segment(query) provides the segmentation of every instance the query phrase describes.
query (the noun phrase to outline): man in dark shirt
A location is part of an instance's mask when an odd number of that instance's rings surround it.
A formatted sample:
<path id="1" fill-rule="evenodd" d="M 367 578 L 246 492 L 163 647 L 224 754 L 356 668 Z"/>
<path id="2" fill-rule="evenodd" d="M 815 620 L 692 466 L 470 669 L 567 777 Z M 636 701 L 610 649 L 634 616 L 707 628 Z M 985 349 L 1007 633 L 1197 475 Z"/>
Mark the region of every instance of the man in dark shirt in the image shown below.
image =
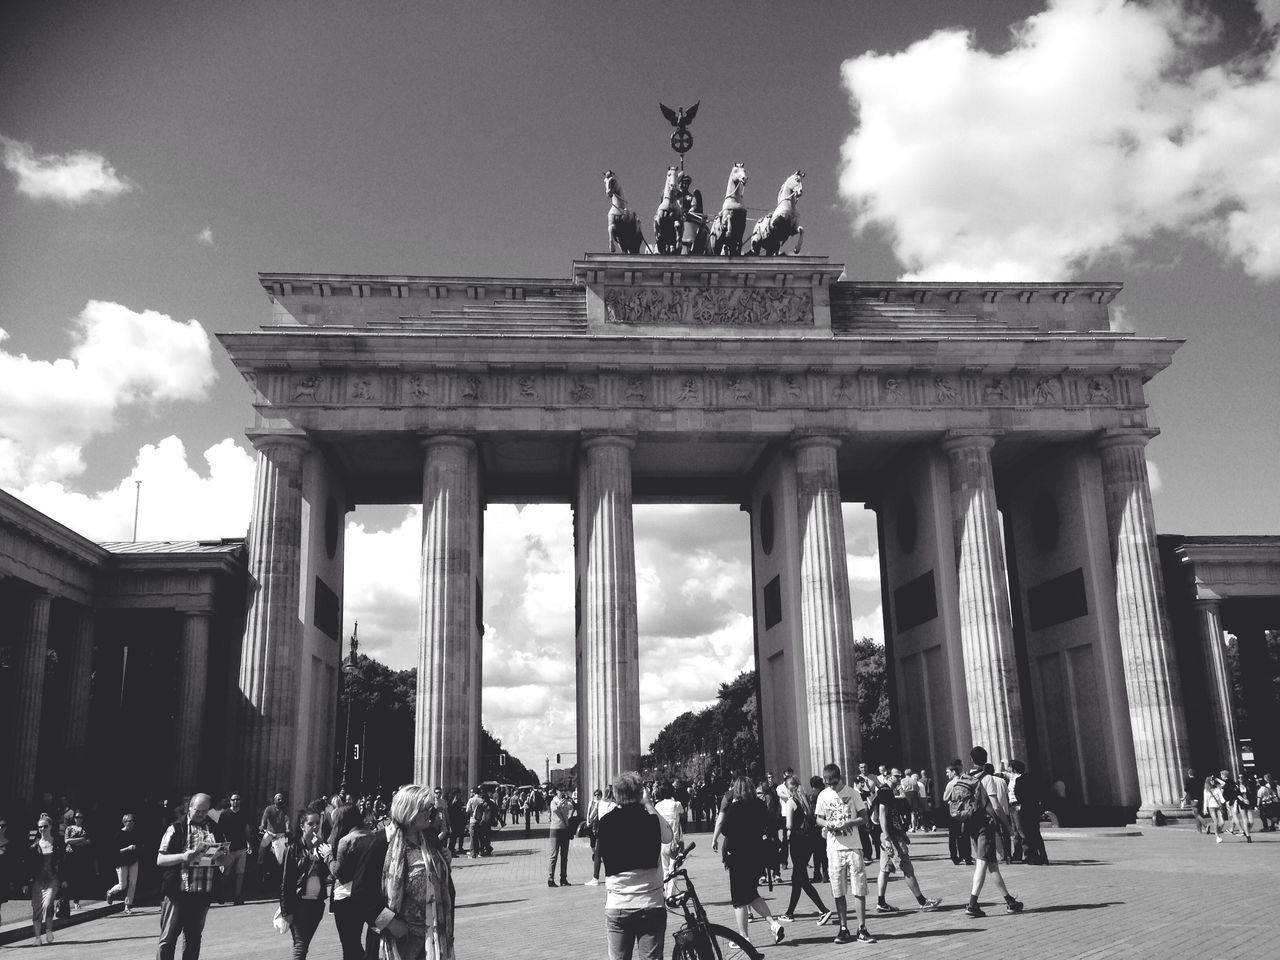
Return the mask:
<path id="1" fill-rule="evenodd" d="M 910 840 L 907 829 L 911 814 L 910 801 L 900 793 L 901 771 L 895 768 L 883 779 L 872 800 L 872 818 L 881 828 L 882 854 L 878 880 L 878 913 L 897 913 L 898 909 L 887 902 L 886 896 L 890 872 L 889 867 L 892 857 L 896 854 L 904 878 L 922 910 L 932 910 L 938 906 L 942 899 L 929 899 L 924 896 L 915 875 L 909 851 Z"/>
<path id="2" fill-rule="evenodd" d="M 228 807 L 223 812 L 218 825 L 224 839 L 229 845 L 227 859 L 224 865 L 224 885 L 222 902 L 226 902 L 229 892 L 236 906 L 243 905 L 243 888 L 248 849 L 252 839 L 252 829 L 242 808 L 242 799 L 240 793 L 233 793 L 228 800 Z"/>
<path id="3" fill-rule="evenodd" d="M 597 846 L 606 874 L 606 925 L 610 960 L 621 960 L 637 951 L 640 960 L 658 960 L 662 957 L 666 925 L 666 911 L 663 898 L 663 879 L 659 864 L 659 846 L 673 842 L 674 833 L 666 820 L 659 815 L 643 789 L 639 773 L 625 771 L 615 781 L 613 787 L 617 807 L 599 820 Z"/>

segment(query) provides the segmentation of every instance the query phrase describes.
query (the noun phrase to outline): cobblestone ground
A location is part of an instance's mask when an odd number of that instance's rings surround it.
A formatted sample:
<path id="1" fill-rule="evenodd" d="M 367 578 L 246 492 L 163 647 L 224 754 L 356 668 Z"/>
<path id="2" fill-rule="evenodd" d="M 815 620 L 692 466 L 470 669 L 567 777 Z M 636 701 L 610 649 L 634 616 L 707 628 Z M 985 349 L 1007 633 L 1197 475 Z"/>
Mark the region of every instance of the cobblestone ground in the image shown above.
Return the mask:
<path id="1" fill-rule="evenodd" d="M 1166 960 L 1272 956 L 1280 929 L 1280 834 L 1257 834 L 1252 845 L 1230 836 L 1220 845 L 1188 828 L 1164 828 L 1117 835 L 1117 831 L 1045 830 L 1051 867 L 1013 866 L 1004 868 L 1011 891 L 1027 904 L 1023 915 L 1006 916 L 990 884 L 982 897 L 990 915 L 981 921 L 963 916 L 972 869 L 949 863 L 944 834 L 917 835 L 912 847 L 924 893 L 945 898 L 942 908 L 928 915 L 905 909 L 914 903 L 901 879 L 890 882 L 889 900 L 905 910 L 899 915 L 868 918 L 878 945 L 833 945 L 834 927 L 815 927 L 813 908 L 805 901 L 783 944 L 774 947 L 766 923 L 752 923 L 753 938 L 767 957 L 795 960 L 840 955 L 873 955 L 886 958 L 930 956 L 1068 958 L 1137 957 Z M 590 876 L 590 851 L 585 841 L 574 841 L 568 874 L 574 886 L 553 890 L 546 887 L 546 835 L 525 839 L 519 829 L 499 832 L 493 858 L 456 862 L 458 956 L 462 958 L 604 958 L 603 888 L 582 886 Z M 134 960 L 154 956 L 159 911 L 152 906 L 129 918 L 116 914 L 61 930 L 54 945 L 37 948 L 29 937 L 0 948 L 0 952 L 17 956 Z M 271 930 L 274 903 L 261 902 L 213 908 L 208 918 L 202 955 L 207 960 L 284 960 L 291 955 L 289 939 Z M 697 836 L 699 847 L 688 863 L 712 919 L 732 926 L 725 876 L 705 834 Z M 341 956 L 332 922 L 326 917 L 309 955 L 321 960 Z M 787 888 L 767 895 L 775 911 L 786 908 Z M 5 906 L 5 920 L 15 919 L 24 905 L 11 902 Z"/>

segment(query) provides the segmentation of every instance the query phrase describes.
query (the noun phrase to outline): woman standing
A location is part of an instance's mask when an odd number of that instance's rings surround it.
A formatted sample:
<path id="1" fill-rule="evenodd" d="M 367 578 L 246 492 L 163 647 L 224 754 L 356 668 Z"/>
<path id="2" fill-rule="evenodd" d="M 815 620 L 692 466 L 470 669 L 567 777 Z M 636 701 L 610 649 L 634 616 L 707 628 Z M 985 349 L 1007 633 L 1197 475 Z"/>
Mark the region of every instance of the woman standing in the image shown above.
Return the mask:
<path id="1" fill-rule="evenodd" d="M 64 896 L 70 898 L 72 909 L 80 910 L 80 901 L 83 891 L 89 886 L 93 872 L 91 841 L 87 832 L 85 815 L 82 810 L 76 809 L 73 814 L 72 821 L 65 829 L 64 840 L 66 851 L 61 875 L 64 879 L 66 888 Z"/>
<path id="2" fill-rule="evenodd" d="M 781 922 L 773 917 L 766 902 L 758 893 L 757 882 L 772 856 L 772 844 L 768 836 L 771 825 L 768 807 L 755 794 L 750 780 L 743 775 L 734 780 L 727 795 L 727 804 L 719 817 L 713 837 L 713 850 L 717 848 L 721 835 L 725 840 L 723 858 L 729 874 L 731 899 L 740 933 L 748 939 L 748 913 L 753 907 L 758 915 L 768 920 L 776 943 L 784 940 L 785 930 Z"/>
<path id="3" fill-rule="evenodd" d="M 1222 843 L 1222 831 L 1224 823 L 1224 818 L 1227 813 L 1227 805 L 1223 793 L 1223 781 L 1213 774 L 1209 774 L 1205 779 L 1203 793 L 1203 802 L 1206 814 L 1212 821 L 1213 829 L 1217 843 Z"/>
<path id="4" fill-rule="evenodd" d="M 332 851 L 331 847 L 320 840 L 322 810 L 313 805 L 300 815 L 297 835 L 286 849 L 282 864 L 282 875 L 279 905 L 281 914 L 290 927 L 293 943 L 293 960 L 305 960 L 312 939 L 322 919 Z"/>
<path id="5" fill-rule="evenodd" d="M 334 849 L 330 868 L 334 878 L 332 910 L 342 950 L 343 960 L 364 960 L 363 934 L 364 922 L 352 897 L 352 882 L 357 867 L 372 845 L 375 835 L 365 827 L 361 812 L 356 806 L 345 805 L 335 809 L 333 830 L 331 834 Z"/>
<path id="6" fill-rule="evenodd" d="M 37 946 L 46 941 L 53 944 L 53 926 L 55 902 L 60 885 L 59 876 L 65 852 L 63 841 L 54 834 L 54 823 L 48 814 L 41 814 L 38 821 L 38 834 L 28 850 L 28 874 L 31 879 L 31 897 L 33 924 Z"/>
<path id="7" fill-rule="evenodd" d="M 117 884 L 107 891 L 106 900 L 109 906 L 115 897 L 123 897 L 125 902 L 124 915 L 131 915 L 137 885 L 139 868 L 139 854 L 135 829 L 135 817 L 127 812 L 122 818 L 122 826 L 116 837 L 113 858 L 118 880 Z"/>
<path id="8" fill-rule="evenodd" d="M 792 775 L 787 782 L 791 800 L 788 812 L 788 830 L 789 852 L 792 869 L 791 892 L 787 911 L 778 918 L 786 922 L 792 921 L 802 893 L 806 893 L 819 911 L 819 924 L 831 915 L 809 877 L 809 862 L 821 838 L 815 819 L 812 794 L 801 789 L 798 778 Z"/>
<path id="9" fill-rule="evenodd" d="M 429 789 L 418 785 L 407 785 L 399 789 L 392 800 L 386 852 L 382 873 L 382 890 L 387 907 L 395 916 L 383 929 L 380 956 L 385 960 L 454 960 L 454 893 L 449 862 L 437 843 L 437 831 L 430 829 L 433 806 Z"/>

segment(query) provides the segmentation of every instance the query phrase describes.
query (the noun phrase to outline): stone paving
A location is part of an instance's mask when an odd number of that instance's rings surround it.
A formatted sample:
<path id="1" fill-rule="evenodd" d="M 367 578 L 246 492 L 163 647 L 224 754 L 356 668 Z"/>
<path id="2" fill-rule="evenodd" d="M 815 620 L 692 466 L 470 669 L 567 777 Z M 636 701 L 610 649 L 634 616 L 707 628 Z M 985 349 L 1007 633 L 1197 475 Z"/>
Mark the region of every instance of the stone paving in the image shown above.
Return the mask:
<path id="1" fill-rule="evenodd" d="M 990 915 L 981 921 L 963 916 L 972 868 L 953 866 L 947 858 L 945 833 L 917 835 L 912 848 L 925 894 L 945 898 L 938 912 L 868 917 L 878 945 L 832 945 L 833 927 L 815 927 L 811 905 L 804 901 L 783 945 L 773 946 L 766 923 L 752 923 L 753 938 L 767 957 L 788 960 L 849 955 L 899 958 L 929 956 L 1069 958 L 1137 957 L 1167 960 L 1271 956 L 1280 933 L 1280 834 L 1256 834 L 1252 845 L 1230 836 L 1220 845 L 1184 826 L 1158 829 L 1044 831 L 1052 866 L 1006 866 L 1009 888 L 1027 904 L 1024 914 L 1007 917 L 989 883 L 983 899 Z M 459 958 L 508 957 L 532 960 L 606 957 L 603 926 L 604 888 L 582 886 L 590 876 L 590 851 L 585 841 L 574 841 L 568 874 L 574 886 L 552 890 L 546 887 L 546 833 L 526 840 L 521 829 L 496 833 L 495 856 L 480 860 L 460 859 L 454 866 L 458 891 L 457 950 Z M 59 930 L 56 944 L 37 949 L 29 936 L 0 949 L 4 955 L 101 960 L 133 960 L 154 956 L 158 909 L 148 906 L 130 917 L 114 914 Z M 274 903 L 258 902 L 239 907 L 214 907 L 209 916 L 202 955 L 207 960 L 284 960 L 291 955 L 289 939 L 271 930 Z M 732 926 L 726 876 L 709 848 L 709 835 L 699 834 L 699 847 L 688 863 L 711 919 Z M 327 918 L 312 945 L 311 956 L 320 960 L 341 956 L 333 925 Z M 905 909 L 913 903 L 904 883 L 896 878 L 889 886 L 889 901 Z M 785 909 L 788 887 L 767 895 L 775 910 Z M 13 901 L 5 905 L 5 920 L 17 919 L 27 905 Z"/>

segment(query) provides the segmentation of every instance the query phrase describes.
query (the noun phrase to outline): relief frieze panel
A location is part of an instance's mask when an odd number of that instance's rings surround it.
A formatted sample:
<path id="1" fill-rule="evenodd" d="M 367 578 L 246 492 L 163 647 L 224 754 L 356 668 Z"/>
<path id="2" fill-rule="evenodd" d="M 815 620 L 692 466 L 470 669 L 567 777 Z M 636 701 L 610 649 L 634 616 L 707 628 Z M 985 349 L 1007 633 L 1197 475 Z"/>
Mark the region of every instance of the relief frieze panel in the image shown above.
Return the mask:
<path id="1" fill-rule="evenodd" d="M 689 326 L 752 325 L 757 326 L 814 325 L 813 292 L 782 287 L 749 288 L 629 287 L 610 289 L 604 298 L 607 322 L 615 324 Z"/>

